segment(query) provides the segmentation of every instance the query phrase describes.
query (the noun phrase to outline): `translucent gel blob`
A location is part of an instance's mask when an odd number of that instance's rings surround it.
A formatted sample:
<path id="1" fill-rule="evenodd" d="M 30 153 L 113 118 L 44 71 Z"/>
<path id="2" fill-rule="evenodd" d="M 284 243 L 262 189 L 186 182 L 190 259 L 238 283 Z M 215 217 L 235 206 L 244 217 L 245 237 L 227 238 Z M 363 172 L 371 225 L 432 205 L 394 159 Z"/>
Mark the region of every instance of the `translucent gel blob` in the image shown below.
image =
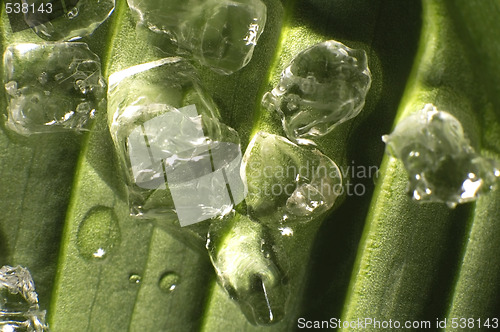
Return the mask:
<path id="1" fill-rule="evenodd" d="M 118 152 L 128 186 L 131 214 L 136 216 L 166 219 L 175 222 L 177 219 L 182 227 L 229 213 L 234 205 L 242 201 L 245 195 L 245 189 L 240 176 L 241 153 L 238 135 L 236 131 L 220 122 L 218 111 L 211 99 L 200 84 L 193 67 L 186 61 L 180 58 L 168 58 L 132 67 L 110 76 L 108 96 L 109 104 L 108 110 L 110 131 Z"/>
<path id="2" fill-rule="evenodd" d="M 77 131 L 85 130 L 87 124 L 99 107 L 103 107 L 105 102 L 105 84 L 101 74 L 101 63 L 99 57 L 91 51 L 85 43 L 44 43 L 40 44 L 15 44 L 8 46 L 4 54 L 4 84 L 7 100 L 7 121 L 6 126 L 17 133 L 27 136 L 33 134 L 72 130 Z"/>
<path id="3" fill-rule="evenodd" d="M 440 111 L 432 104 L 427 104 L 423 109 L 410 115 L 399 123 L 391 134 L 383 136 L 382 140 L 386 143 L 388 154 L 402 161 L 409 175 L 409 191 L 415 200 L 425 202 L 443 202 L 452 208 L 459 204 L 475 200 L 478 195 L 489 191 L 498 180 L 500 173 L 498 162 L 483 157 L 476 153 L 465 136 L 460 122 L 448 112 Z"/>
<path id="4" fill-rule="evenodd" d="M 185 51 L 192 54 L 202 64 L 222 74 L 230 74 L 246 66 L 251 59 L 256 44 L 264 29 L 266 21 L 266 6 L 259 0 L 172 0 L 168 1 L 158 0 L 128 0 L 129 5 L 139 23 L 154 32 L 161 34 L 178 46 L 180 51 Z"/>
<path id="5" fill-rule="evenodd" d="M 0 331 L 15 331 L 40 332 L 49 331 L 48 327 L 45 323 L 45 311 L 39 310 L 38 299 L 33 280 L 28 270 L 20 266 L 13 267 L 9 266 L 4 266 L 0 268 Z"/>
<path id="6" fill-rule="evenodd" d="M 115 7 L 115 0 L 73 0 L 51 1 L 52 5 L 47 7 L 47 0 L 32 0 L 28 1 L 35 4 L 34 8 L 38 9 L 43 2 L 45 12 L 29 10 L 24 16 L 27 25 L 33 28 L 34 32 L 43 39 L 54 41 L 59 40 L 76 40 L 91 34 L 111 15 Z M 48 13 L 49 7 L 52 12 Z"/>
<path id="7" fill-rule="evenodd" d="M 254 324 L 270 324 L 280 321 L 285 314 L 287 300 L 290 294 L 286 279 L 286 272 L 282 267 L 285 260 L 283 250 L 278 249 L 271 241 L 267 231 L 263 225 L 252 220 L 248 217 L 233 211 L 223 219 L 213 221 L 208 235 L 207 248 L 212 262 L 218 276 L 218 280 L 232 299 L 236 300 L 245 316 Z"/>
<path id="8" fill-rule="evenodd" d="M 263 98 L 263 106 L 271 110 L 276 110 L 282 118 L 283 127 L 288 138 L 294 141 L 302 141 L 302 143 L 312 143 L 310 139 L 322 136 L 330 132 L 338 125 L 358 115 L 364 107 L 366 96 L 371 85 L 371 75 L 367 63 L 366 53 L 362 50 L 352 49 L 338 42 L 331 40 L 313 46 L 299 53 L 282 72 L 280 82 L 272 91 L 265 94 Z"/>
<path id="9" fill-rule="evenodd" d="M 242 174 L 248 188 L 248 194 L 246 200 L 250 216 L 260 221 L 273 224 L 291 224 L 295 222 L 307 222 L 314 219 L 331 208 L 342 191 L 342 177 L 339 169 L 333 161 L 316 149 L 309 149 L 295 144 L 283 137 L 263 132 L 259 132 L 254 136 L 243 157 Z"/>

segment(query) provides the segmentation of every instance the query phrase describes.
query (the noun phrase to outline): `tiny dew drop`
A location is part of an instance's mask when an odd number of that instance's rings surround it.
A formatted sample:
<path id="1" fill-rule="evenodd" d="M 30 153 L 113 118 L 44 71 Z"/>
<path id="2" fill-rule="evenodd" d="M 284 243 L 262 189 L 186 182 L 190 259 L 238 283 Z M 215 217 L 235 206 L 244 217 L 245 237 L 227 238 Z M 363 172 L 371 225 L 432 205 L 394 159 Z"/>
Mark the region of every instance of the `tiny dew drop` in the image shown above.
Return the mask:
<path id="1" fill-rule="evenodd" d="M 119 245 L 121 236 L 117 218 L 112 208 L 101 206 L 96 206 L 89 211 L 81 223 L 78 230 L 77 237 L 77 247 L 81 256 L 86 259 L 97 261 L 102 260 L 109 256 L 116 248 Z"/>
<path id="2" fill-rule="evenodd" d="M 174 272 L 166 272 L 160 277 L 159 284 L 159 288 L 163 291 L 167 293 L 170 293 L 174 291 L 177 286 L 179 282 L 180 277 Z"/>
<path id="3" fill-rule="evenodd" d="M 142 277 L 140 275 L 136 274 L 131 274 L 129 277 L 129 282 L 133 284 L 140 284 L 142 279 Z"/>

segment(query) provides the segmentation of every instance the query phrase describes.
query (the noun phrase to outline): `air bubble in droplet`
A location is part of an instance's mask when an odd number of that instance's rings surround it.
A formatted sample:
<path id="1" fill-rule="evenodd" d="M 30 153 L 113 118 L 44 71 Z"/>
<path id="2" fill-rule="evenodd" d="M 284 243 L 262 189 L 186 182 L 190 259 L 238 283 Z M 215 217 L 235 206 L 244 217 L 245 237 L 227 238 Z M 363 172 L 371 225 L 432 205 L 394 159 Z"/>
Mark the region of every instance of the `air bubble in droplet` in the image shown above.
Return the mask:
<path id="1" fill-rule="evenodd" d="M 97 206 L 90 210 L 80 224 L 77 235 L 77 245 L 80 255 L 84 258 L 90 260 L 103 260 L 116 250 L 121 240 L 120 230 L 117 217 L 112 208 L 101 206 Z"/>
<path id="2" fill-rule="evenodd" d="M 158 285 L 160 289 L 164 292 L 169 293 L 173 292 L 179 284 L 180 278 L 175 272 L 166 272 L 160 277 Z"/>
<path id="3" fill-rule="evenodd" d="M 80 80 L 76 80 L 74 84 L 75 84 L 75 89 L 80 91 L 83 94 L 87 94 L 89 92 L 88 87 L 85 81 L 85 80 L 78 79 Z"/>

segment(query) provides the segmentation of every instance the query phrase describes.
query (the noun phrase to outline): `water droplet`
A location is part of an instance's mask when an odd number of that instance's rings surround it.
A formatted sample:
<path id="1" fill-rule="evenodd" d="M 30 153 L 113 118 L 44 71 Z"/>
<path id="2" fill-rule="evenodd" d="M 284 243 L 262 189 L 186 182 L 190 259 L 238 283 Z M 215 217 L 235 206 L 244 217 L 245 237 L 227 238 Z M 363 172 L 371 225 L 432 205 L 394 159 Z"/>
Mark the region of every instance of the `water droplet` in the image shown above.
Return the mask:
<path id="1" fill-rule="evenodd" d="M 178 285 L 180 280 L 180 277 L 174 272 L 166 272 L 160 277 L 159 284 L 159 288 L 163 291 L 167 293 L 170 293 L 174 291 Z"/>
<path id="2" fill-rule="evenodd" d="M 89 211 L 79 227 L 77 235 L 77 246 L 81 256 L 89 260 L 102 260 L 109 256 L 116 248 L 119 244 L 121 239 L 120 231 L 117 218 L 112 208 L 101 206 L 97 206 Z"/>
<path id="3" fill-rule="evenodd" d="M 259 38 L 264 30 L 267 18 L 267 7 L 261 0 L 247 0 L 231 1 L 227 0 L 211 1 L 197 1 L 195 5 L 187 1 L 156 1 L 128 0 L 128 4 L 139 23 L 155 33 L 155 35 L 163 35 L 165 40 L 178 45 L 181 51 L 191 53 L 193 57 L 206 66 L 221 74 L 230 74 L 244 67 L 250 60 Z M 158 46 L 162 47 L 161 40 Z"/>
<path id="4" fill-rule="evenodd" d="M 75 89 L 79 91 L 84 95 L 88 93 L 89 91 L 88 87 L 85 81 L 86 80 L 78 79 L 80 80 L 76 80 L 74 84 L 75 84 Z"/>
<path id="5" fill-rule="evenodd" d="M 283 120 L 283 126 L 288 138 L 296 142 L 307 142 L 307 139 L 322 136 L 330 132 L 338 125 L 358 115 L 364 107 L 365 99 L 371 84 L 371 76 L 367 63 L 366 53 L 362 50 L 352 49 L 338 42 L 331 40 L 313 46 L 299 53 L 282 72 L 280 82 L 271 92 L 276 99 L 275 103 L 264 103 L 280 114 Z"/>
<path id="6" fill-rule="evenodd" d="M 443 202 L 452 208 L 459 204 L 475 200 L 479 194 L 488 192 L 498 181 L 498 163 L 477 154 L 466 137 L 461 124 L 457 119 L 447 112 L 439 111 L 433 104 L 427 104 L 423 109 L 410 115 L 399 123 L 391 134 L 383 136 L 383 140 L 387 145 L 388 153 L 402 161 L 408 173 L 409 179 L 409 190 L 414 200 L 420 201 Z"/>
<path id="7" fill-rule="evenodd" d="M 140 275 L 136 274 L 131 274 L 129 277 L 129 282 L 133 284 L 137 284 L 141 283 L 142 277 Z"/>

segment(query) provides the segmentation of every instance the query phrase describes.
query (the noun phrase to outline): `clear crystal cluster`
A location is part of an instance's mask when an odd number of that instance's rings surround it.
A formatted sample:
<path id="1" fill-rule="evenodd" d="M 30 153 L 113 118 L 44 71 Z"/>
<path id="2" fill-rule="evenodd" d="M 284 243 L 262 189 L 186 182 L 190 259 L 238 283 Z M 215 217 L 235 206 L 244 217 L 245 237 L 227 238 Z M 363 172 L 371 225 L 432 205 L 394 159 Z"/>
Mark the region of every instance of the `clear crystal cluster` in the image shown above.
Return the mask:
<path id="1" fill-rule="evenodd" d="M 201 85 L 194 69 L 186 60 L 176 57 L 139 65 L 111 75 L 109 82 L 108 100 L 109 106 L 108 110 L 110 131 L 125 171 L 129 190 L 129 203 L 132 215 L 164 219 L 177 220 L 184 226 L 229 213 L 234 205 L 242 201 L 245 195 L 245 189 L 240 176 L 241 154 L 238 133 L 221 122 L 218 111 L 213 102 Z"/>
<path id="2" fill-rule="evenodd" d="M 48 327 L 45 323 L 45 311 L 40 311 L 38 303 L 38 299 L 32 278 L 28 270 L 20 266 L 13 267 L 9 266 L 4 266 L 0 268 L 0 331 L 11 332 L 19 331 L 28 332 L 41 332 L 48 331 Z"/>
<path id="3" fill-rule="evenodd" d="M 79 131 L 84 129 L 98 108 L 105 104 L 105 84 L 101 72 L 101 63 L 99 57 L 89 50 L 88 46 L 83 43 L 44 43 L 40 44 L 15 44 L 8 46 L 4 54 L 4 84 L 7 100 L 7 120 L 6 127 L 24 136 L 41 133 L 71 130 Z"/>
<path id="4" fill-rule="evenodd" d="M 189 53 L 201 63 L 222 74 L 230 74 L 246 66 L 252 57 L 255 46 L 264 29 L 266 21 L 266 6 L 259 0 L 171 0 L 167 1 L 159 0 L 128 0 L 129 5 L 139 23 L 154 32 L 160 34 L 179 47 L 179 51 Z"/>
<path id="5" fill-rule="evenodd" d="M 338 197 L 342 192 L 342 178 L 340 170 L 332 160 L 316 149 L 311 149 L 297 145 L 283 137 L 263 132 L 259 132 L 254 136 L 245 153 L 243 159 L 242 171 L 248 192 L 246 201 L 250 215 L 260 221 L 277 225 L 311 221 L 332 207 Z"/>
<path id="6" fill-rule="evenodd" d="M 371 75 L 367 63 L 366 53 L 362 50 L 352 49 L 336 41 L 330 40 L 313 46 L 299 53 L 282 72 L 280 82 L 272 91 L 265 94 L 263 98 L 263 106 L 268 109 L 277 111 L 282 118 L 283 127 L 288 138 L 296 142 L 311 144 L 310 140 L 324 135 L 330 132 L 338 125 L 358 115 L 364 107 L 366 96 L 371 85 Z"/>
<path id="7" fill-rule="evenodd" d="M 390 135 L 383 136 L 383 140 L 387 145 L 387 150 L 390 155 L 402 161 L 409 175 L 409 191 L 415 200 L 425 202 L 443 202 L 452 208 L 459 204 L 475 200 L 477 196 L 490 190 L 500 176 L 500 164 L 476 153 L 464 133 L 461 123 L 449 113 L 438 110 L 433 104 L 427 104 L 423 109 L 412 114 L 401 121 Z"/>

